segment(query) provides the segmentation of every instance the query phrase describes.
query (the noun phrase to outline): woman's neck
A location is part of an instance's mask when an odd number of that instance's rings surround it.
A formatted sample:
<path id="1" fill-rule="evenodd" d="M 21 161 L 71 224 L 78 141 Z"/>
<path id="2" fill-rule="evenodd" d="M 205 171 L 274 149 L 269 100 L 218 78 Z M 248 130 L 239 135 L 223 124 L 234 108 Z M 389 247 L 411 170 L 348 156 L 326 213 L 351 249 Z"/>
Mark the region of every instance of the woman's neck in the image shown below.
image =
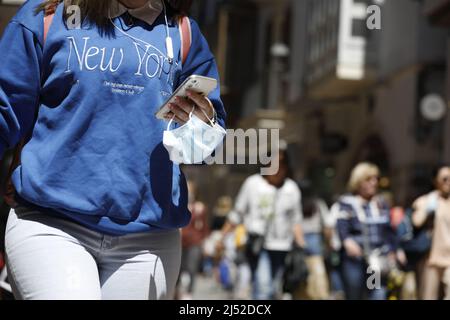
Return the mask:
<path id="1" fill-rule="evenodd" d="M 450 194 L 449 193 L 441 192 L 443 191 L 438 191 L 439 196 L 443 199 L 446 200 L 448 200 L 450 198 Z"/>
<path id="2" fill-rule="evenodd" d="M 364 203 L 368 203 L 371 202 L 374 197 L 375 196 L 371 196 L 358 194 L 358 197 L 363 200 Z"/>

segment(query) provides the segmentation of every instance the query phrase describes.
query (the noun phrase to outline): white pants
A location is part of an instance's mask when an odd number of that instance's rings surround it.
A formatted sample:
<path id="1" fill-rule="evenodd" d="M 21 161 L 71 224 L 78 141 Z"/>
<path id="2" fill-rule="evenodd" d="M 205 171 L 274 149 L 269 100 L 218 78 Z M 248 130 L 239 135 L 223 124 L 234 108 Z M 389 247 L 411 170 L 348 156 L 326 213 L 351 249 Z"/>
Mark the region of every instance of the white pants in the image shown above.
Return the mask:
<path id="1" fill-rule="evenodd" d="M 421 282 L 421 294 L 423 300 L 438 300 L 440 297 L 440 289 L 443 284 L 444 286 L 444 290 L 445 294 L 444 299 L 446 300 L 450 300 L 450 267 L 447 268 L 443 267 L 439 267 L 431 265 L 427 261 L 422 272 Z"/>
<path id="2" fill-rule="evenodd" d="M 88 299 L 137 300 L 172 299 L 179 271 L 181 258 L 181 243 L 179 230 L 154 233 L 131 234 L 117 237 L 104 235 L 68 220 L 51 216 L 25 208 L 18 208 L 10 211 L 6 231 L 6 251 L 8 275 L 16 299 L 60 300 L 65 299 Z"/>

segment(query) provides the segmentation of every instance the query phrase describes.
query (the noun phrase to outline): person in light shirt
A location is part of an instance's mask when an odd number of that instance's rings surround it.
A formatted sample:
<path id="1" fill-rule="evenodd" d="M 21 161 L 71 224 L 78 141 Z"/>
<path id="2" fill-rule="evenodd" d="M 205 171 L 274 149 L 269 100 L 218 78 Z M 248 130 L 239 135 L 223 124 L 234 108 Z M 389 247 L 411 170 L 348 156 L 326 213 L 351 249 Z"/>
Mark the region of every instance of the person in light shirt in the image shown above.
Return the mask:
<path id="1" fill-rule="evenodd" d="M 445 299 L 450 300 L 450 165 L 443 165 L 438 167 L 434 174 L 435 190 L 417 199 L 413 205 L 413 223 L 416 228 L 424 227 L 426 223 L 431 223 L 432 233 L 430 254 L 426 259 L 425 265 L 421 273 L 420 290 L 420 295 L 422 299 L 429 300 L 435 300 L 439 298 L 441 283 L 444 284 Z"/>
<path id="2" fill-rule="evenodd" d="M 279 161 L 279 170 L 276 174 L 267 176 L 256 174 L 247 178 L 243 184 L 236 199 L 234 209 L 228 216 L 228 220 L 222 230 L 225 235 L 242 222 L 247 230 L 248 239 L 262 238 L 262 248 L 257 252 L 253 252 L 252 248 L 247 249 L 247 259 L 251 270 L 253 289 L 253 298 L 260 300 L 274 299 L 279 297 L 282 272 L 286 255 L 291 250 L 293 245 L 304 247 L 305 244 L 301 227 L 302 218 L 301 201 L 301 193 L 296 183 L 289 177 L 290 173 L 288 154 L 285 150 L 280 150 L 278 154 L 273 161 Z M 251 243 L 246 242 L 248 247 L 252 247 Z"/>

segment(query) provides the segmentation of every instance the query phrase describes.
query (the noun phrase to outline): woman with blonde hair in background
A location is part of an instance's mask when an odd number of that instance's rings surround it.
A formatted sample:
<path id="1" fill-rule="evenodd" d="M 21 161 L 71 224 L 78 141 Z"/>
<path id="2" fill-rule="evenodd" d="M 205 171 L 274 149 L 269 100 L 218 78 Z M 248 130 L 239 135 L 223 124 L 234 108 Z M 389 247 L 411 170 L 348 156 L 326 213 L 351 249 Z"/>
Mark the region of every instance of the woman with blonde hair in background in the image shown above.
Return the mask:
<path id="1" fill-rule="evenodd" d="M 378 194 L 378 186 L 380 171 L 378 167 L 370 163 L 360 163 L 352 170 L 348 186 L 350 194 L 340 197 L 337 204 L 338 208 L 337 229 L 342 246 L 341 255 L 341 264 L 346 296 L 348 300 L 375 299 L 386 299 L 386 277 L 384 272 L 387 264 L 392 267 L 396 260 L 395 255 L 397 247 L 396 237 L 390 223 L 390 210 L 388 205 Z M 369 284 L 371 274 L 375 276 L 375 282 Z"/>
<path id="2" fill-rule="evenodd" d="M 306 263 L 308 267 L 309 275 L 307 281 L 306 294 L 309 299 L 318 300 L 328 299 L 330 295 L 329 285 L 329 281 L 324 261 L 325 249 L 329 247 L 333 231 L 334 222 L 326 202 L 315 195 L 309 182 L 304 182 L 299 184 L 302 194 L 302 198 L 303 218 L 302 225 L 305 241 L 305 252 L 307 256 Z"/>

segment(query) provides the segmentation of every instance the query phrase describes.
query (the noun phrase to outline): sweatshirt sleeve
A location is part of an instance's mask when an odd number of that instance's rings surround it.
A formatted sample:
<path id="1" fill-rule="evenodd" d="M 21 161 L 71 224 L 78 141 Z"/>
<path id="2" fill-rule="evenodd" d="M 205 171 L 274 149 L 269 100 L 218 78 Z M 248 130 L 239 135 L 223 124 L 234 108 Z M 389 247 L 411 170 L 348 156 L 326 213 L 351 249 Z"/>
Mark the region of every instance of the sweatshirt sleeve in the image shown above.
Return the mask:
<path id="1" fill-rule="evenodd" d="M 42 48 L 35 34 L 30 30 L 17 21 L 12 20 L 5 29 L 3 36 L 0 41 L 0 61 L 1 65 L 0 72 L 0 156 L 2 157 L 6 149 L 13 148 L 32 128 L 39 99 L 40 83 L 40 64 L 42 53 Z"/>
<path id="2" fill-rule="evenodd" d="M 207 96 L 211 101 L 216 111 L 218 119 L 218 123 L 225 128 L 226 113 L 220 95 L 220 79 L 216 62 L 214 57 L 210 50 L 208 43 L 202 34 L 197 23 L 190 18 L 191 23 L 192 37 L 192 44 L 185 63 L 183 66 L 178 85 L 191 75 L 199 75 L 214 78 L 218 80 L 218 87 Z"/>

